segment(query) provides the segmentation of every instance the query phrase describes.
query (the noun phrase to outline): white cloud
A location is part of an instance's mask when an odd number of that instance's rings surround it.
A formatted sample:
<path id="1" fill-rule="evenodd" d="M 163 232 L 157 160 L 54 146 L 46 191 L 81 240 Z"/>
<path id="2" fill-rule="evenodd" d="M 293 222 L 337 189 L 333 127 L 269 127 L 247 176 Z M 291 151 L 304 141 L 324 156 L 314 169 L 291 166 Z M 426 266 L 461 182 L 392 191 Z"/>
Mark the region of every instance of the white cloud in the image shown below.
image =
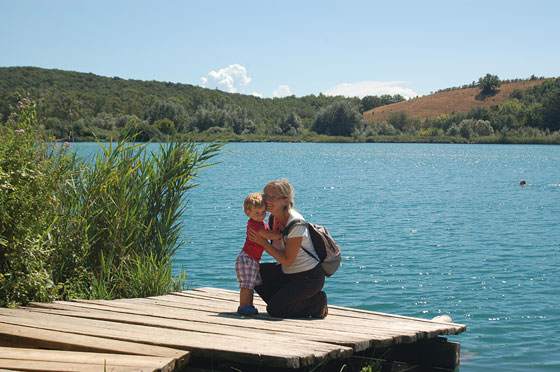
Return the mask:
<path id="1" fill-rule="evenodd" d="M 371 95 L 380 96 L 386 94 L 392 95 L 399 94 L 408 99 L 420 95 L 413 90 L 402 86 L 407 82 L 399 81 L 390 81 L 386 82 L 374 81 L 359 81 L 361 82 L 349 83 L 343 83 L 333 88 L 326 90 L 323 94 L 331 96 L 341 95 L 348 97 L 358 97 L 362 98 L 365 96 Z"/>
<path id="2" fill-rule="evenodd" d="M 292 94 L 290 90 L 289 86 L 285 85 L 280 85 L 277 89 L 273 91 L 273 97 L 281 98 L 284 97 L 291 96 Z"/>
<path id="3" fill-rule="evenodd" d="M 232 93 L 242 93 L 244 92 L 242 88 L 246 86 L 251 82 L 251 78 L 247 76 L 247 72 L 246 68 L 238 64 L 233 64 L 216 71 L 210 71 L 207 76 L 201 78 L 201 86 L 209 88 L 217 88 Z"/>
<path id="4" fill-rule="evenodd" d="M 256 97 L 261 98 L 263 97 L 262 94 L 261 94 L 257 92 L 252 92 L 254 93 L 250 94 Z"/>

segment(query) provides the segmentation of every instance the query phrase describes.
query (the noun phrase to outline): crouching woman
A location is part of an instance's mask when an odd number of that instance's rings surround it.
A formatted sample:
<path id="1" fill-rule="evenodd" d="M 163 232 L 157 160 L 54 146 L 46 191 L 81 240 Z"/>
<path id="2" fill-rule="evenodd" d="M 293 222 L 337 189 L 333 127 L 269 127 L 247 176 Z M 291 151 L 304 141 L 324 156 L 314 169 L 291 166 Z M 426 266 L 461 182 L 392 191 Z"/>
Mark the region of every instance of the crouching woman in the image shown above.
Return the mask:
<path id="1" fill-rule="evenodd" d="M 275 240 L 271 243 L 258 233 L 254 231 L 250 231 L 250 239 L 263 247 L 267 253 L 277 260 L 277 263 L 261 263 L 260 270 L 262 283 L 254 289 L 267 304 L 267 311 L 272 317 L 295 318 L 304 318 L 308 317 L 325 318 L 328 312 L 327 301 L 327 295 L 322 289 L 324 285 L 325 275 L 318 261 L 300 247 L 304 247 L 307 251 L 314 252 L 314 248 L 306 225 L 297 224 L 291 228 L 287 237 Z M 294 188 L 286 179 L 270 181 L 263 190 L 267 210 L 273 217 L 273 224 L 269 227 L 271 231 L 280 232 L 294 219 L 304 219 L 294 208 Z"/>

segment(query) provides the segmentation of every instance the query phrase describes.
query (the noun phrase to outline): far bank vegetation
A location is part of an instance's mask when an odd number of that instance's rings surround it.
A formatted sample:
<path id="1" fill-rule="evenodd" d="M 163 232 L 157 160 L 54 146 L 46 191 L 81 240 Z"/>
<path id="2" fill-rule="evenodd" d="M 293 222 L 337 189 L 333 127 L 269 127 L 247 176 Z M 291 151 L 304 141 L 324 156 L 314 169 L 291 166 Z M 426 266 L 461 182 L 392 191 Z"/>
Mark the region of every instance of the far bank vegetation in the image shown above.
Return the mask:
<path id="1" fill-rule="evenodd" d="M 546 79 L 533 76 L 527 79 L 501 81 L 497 75 L 487 74 L 471 84 L 456 88 L 449 88 L 430 95 L 407 100 L 399 95 L 390 95 L 347 98 L 340 96 L 311 95 L 302 97 L 266 98 L 230 93 L 182 84 L 103 77 L 92 74 L 27 67 L 0 68 L 0 121 L 5 123 L 8 114 L 22 97 L 29 98 L 38 103 L 37 110 L 41 119 L 37 128 L 42 134 L 66 141 L 84 141 L 122 139 L 126 133 L 138 133 L 137 141 L 163 140 L 173 135 L 180 139 L 203 142 L 218 141 L 367 142 L 514 143 L 560 144 L 560 79 Z M 429 106 L 432 112 L 427 113 L 421 109 Z"/>

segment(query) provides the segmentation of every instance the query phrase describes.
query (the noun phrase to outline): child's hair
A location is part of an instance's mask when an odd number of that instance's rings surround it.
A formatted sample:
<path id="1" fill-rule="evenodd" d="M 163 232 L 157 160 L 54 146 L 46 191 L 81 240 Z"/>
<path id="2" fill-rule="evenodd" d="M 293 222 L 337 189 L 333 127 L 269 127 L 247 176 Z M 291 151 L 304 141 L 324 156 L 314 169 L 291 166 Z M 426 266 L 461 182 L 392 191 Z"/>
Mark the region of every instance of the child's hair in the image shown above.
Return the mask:
<path id="1" fill-rule="evenodd" d="M 261 208 L 265 206 L 265 202 L 263 196 L 263 194 L 259 192 L 255 192 L 248 195 L 245 199 L 243 205 L 244 205 L 244 209 L 245 211 L 249 211 L 254 208 Z"/>

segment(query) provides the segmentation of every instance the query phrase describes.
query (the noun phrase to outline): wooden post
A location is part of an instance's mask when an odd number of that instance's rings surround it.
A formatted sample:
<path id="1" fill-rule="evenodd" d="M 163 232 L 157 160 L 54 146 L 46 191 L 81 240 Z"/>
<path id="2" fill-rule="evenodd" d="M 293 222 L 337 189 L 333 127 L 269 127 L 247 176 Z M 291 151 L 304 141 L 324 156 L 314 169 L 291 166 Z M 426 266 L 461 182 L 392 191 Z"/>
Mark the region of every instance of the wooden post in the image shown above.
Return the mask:
<path id="1" fill-rule="evenodd" d="M 437 337 L 418 341 L 413 343 L 397 345 L 389 349 L 387 360 L 403 362 L 414 365 L 419 365 L 425 368 L 433 368 L 442 369 L 450 371 L 454 371 L 458 368 L 460 361 L 460 343 L 448 342 L 447 338 L 441 337 Z"/>

